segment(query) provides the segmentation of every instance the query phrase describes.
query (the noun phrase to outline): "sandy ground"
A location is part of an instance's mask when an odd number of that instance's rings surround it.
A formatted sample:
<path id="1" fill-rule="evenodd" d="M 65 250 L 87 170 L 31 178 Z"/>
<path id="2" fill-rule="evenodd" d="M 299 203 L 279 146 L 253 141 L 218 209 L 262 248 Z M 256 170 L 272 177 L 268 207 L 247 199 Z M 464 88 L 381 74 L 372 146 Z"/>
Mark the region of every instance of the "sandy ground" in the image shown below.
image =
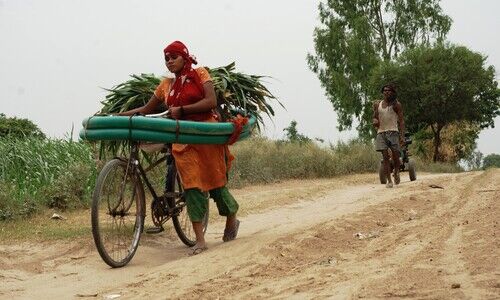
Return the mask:
<path id="1" fill-rule="evenodd" d="M 264 298 L 317 299 L 402 299 L 500 299 L 500 251 L 498 233 L 500 186 L 500 168 L 483 172 L 430 175 L 420 175 L 417 181 L 409 182 L 405 173 L 401 185 L 390 190 L 377 183 L 375 174 L 357 175 L 325 180 L 291 181 L 270 185 L 256 186 L 233 191 L 241 205 L 241 225 L 238 240 L 222 244 L 222 219 L 213 216 L 207 234 L 210 249 L 198 256 L 188 256 L 186 248 L 168 232 L 157 235 L 144 235 L 137 253 L 129 265 L 120 269 L 110 269 L 99 257 L 90 236 L 76 240 L 35 243 L 0 241 L 0 299 L 132 299 L 260 299 Z"/>

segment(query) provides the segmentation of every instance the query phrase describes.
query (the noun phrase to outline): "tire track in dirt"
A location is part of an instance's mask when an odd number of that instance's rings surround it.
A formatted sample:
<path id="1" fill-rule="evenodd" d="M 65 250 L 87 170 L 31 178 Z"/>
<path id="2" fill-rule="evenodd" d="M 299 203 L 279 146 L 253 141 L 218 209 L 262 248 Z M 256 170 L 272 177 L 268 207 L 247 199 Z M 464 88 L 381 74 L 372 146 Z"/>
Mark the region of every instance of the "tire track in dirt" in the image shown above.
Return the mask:
<path id="1" fill-rule="evenodd" d="M 460 284 L 460 297 L 467 299 L 493 299 L 499 296 L 498 288 L 500 288 L 499 280 L 500 270 L 498 263 L 500 259 L 498 234 L 498 218 L 500 193 L 497 189 L 500 182 L 500 172 L 489 170 L 476 177 L 474 181 L 464 188 L 462 193 L 455 195 L 458 205 L 453 221 L 455 226 L 449 238 L 445 242 L 442 252 L 443 264 L 448 266 L 446 277 L 448 284 Z M 490 244 L 492 252 L 486 250 L 484 244 Z M 485 190 L 488 194 L 481 194 Z"/>

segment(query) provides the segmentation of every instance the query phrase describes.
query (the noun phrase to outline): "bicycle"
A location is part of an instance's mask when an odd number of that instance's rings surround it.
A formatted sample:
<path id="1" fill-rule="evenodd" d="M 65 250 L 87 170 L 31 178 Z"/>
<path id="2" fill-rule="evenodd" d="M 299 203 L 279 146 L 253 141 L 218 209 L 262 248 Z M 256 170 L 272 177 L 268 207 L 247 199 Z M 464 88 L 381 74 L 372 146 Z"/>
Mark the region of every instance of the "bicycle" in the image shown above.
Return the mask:
<path id="1" fill-rule="evenodd" d="M 155 226 L 149 233 L 157 233 L 163 231 L 163 225 L 171 218 L 176 232 L 181 241 L 188 246 L 193 246 L 197 243 L 187 214 L 186 203 L 180 178 L 175 165 L 175 161 L 171 151 L 171 145 L 167 144 L 163 148 L 164 156 L 151 163 L 144 170 L 139 156 L 140 144 L 136 141 L 132 141 L 130 147 L 130 154 L 128 158 L 116 157 L 107 162 L 99 174 L 93 194 L 91 211 L 92 233 L 99 254 L 106 264 L 114 268 L 123 267 L 133 258 L 139 245 L 139 241 L 144 229 L 144 223 L 146 215 L 146 203 L 144 187 L 144 182 L 152 197 L 151 208 L 152 221 Z M 161 195 L 157 194 L 147 177 L 147 173 L 165 160 L 167 164 L 167 168 L 165 192 Z M 208 210 L 203 220 L 204 230 L 205 232 L 208 224 Z"/>
<path id="2" fill-rule="evenodd" d="M 409 154 L 408 147 L 413 142 L 409 133 L 405 133 L 404 143 L 401 147 L 400 152 L 400 165 L 399 170 L 400 172 L 407 171 L 409 172 L 409 177 L 410 181 L 415 181 L 417 176 L 416 173 L 416 168 L 414 160 L 409 158 L 411 155 Z M 387 179 L 384 168 L 383 159 L 381 159 L 379 166 L 379 179 L 381 184 L 387 184 Z M 390 173 L 392 173 L 394 169 L 394 162 L 391 154 L 390 161 Z"/>

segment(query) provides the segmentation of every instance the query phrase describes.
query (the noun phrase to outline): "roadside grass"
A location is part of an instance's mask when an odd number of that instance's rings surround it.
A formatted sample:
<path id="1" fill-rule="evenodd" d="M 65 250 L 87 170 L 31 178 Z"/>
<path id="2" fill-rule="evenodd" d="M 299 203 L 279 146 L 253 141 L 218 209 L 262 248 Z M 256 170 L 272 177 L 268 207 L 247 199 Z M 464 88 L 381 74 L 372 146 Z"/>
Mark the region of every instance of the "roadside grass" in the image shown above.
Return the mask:
<path id="1" fill-rule="evenodd" d="M 231 150 L 236 158 L 229 174 L 229 183 L 231 187 L 238 187 L 256 184 L 278 182 L 282 180 L 295 179 L 329 178 L 341 175 L 370 172 L 376 172 L 378 156 L 372 149 L 371 145 L 355 140 L 346 143 L 342 142 L 328 147 L 320 146 L 313 142 L 304 143 L 280 141 L 273 141 L 259 136 L 251 139 L 237 143 Z"/>
<path id="2" fill-rule="evenodd" d="M 0 220 L 10 219 L 29 216 L 45 207 L 65 209 L 88 207 L 89 196 L 92 192 L 97 170 L 92 150 L 88 144 L 69 140 L 43 139 L 33 137 L 17 138 L 3 137 L 0 141 L 0 152 L 3 156 L 0 162 Z"/>
<path id="3" fill-rule="evenodd" d="M 420 170 L 420 172 L 439 173 L 455 173 L 462 172 L 465 170 L 457 164 L 455 166 L 454 164 L 435 162 L 437 163 L 425 161 L 418 157 L 412 157 L 414 156 L 410 157 L 415 160 L 416 163 L 417 175 Z"/>
<path id="4" fill-rule="evenodd" d="M 12 220 L 20 224 L 25 220 L 37 220 L 38 216 L 48 209 L 53 209 L 67 213 L 80 212 L 90 206 L 92 193 L 97 175 L 104 162 L 96 160 L 97 150 L 87 143 L 64 140 L 39 139 L 35 138 L 15 139 L 1 138 L 0 143 L 0 151 L 6 155 L 0 162 L 0 220 Z M 377 172 L 381 154 L 374 151 L 372 144 L 356 140 L 327 145 L 320 145 L 314 142 L 295 142 L 270 140 L 263 137 L 254 137 L 237 143 L 230 149 L 235 158 L 229 173 L 229 185 L 231 189 L 255 185 L 264 185 L 289 180 L 299 180 L 332 178 L 343 175 Z M 422 161 L 417 157 L 412 157 L 417 162 L 417 174 L 421 172 L 439 172 L 450 173 L 463 171 L 459 166 Z M 165 167 L 161 164 L 148 176 L 158 192 L 164 185 Z M 78 234 L 81 229 L 69 227 L 70 234 Z M 56 236 L 64 235 L 54 228 L 49 235 Z M 0 223 L 11 224 L 11 222 Z"/>
<path id="5" fill-rule="evenodd" d="M 332 189 L 363 183 L 375 182 L 375 176 L 368 174 L 364 176 L 352 175 L 340 176 L 332 180 L 331 178 L 296 180 L 288 180 L 280 183 L 251 185 L 238 189 L 234 189 L 230 192 L 236 197 L 240 205 L 238 216 L 243 217 L 255 213 L 262 212 L 273 208 L 295 203 L 303 199 L 312 199 L 323 196 Z M 25 241 L 33 242 L 44 241 L 68 241 L 83 240 L 87 242 L 92 240 L 90 209 L 81 209 L 61 211 L 52 209 L 41 209 L 38 213 L 28 218 L 20 218 L 1 222 L 0 233 L 0 243 L 5 243 Z M 213 200 L 210 200 L 209 227 L 216 223 L 224 222 L 225 218 L 218 215 L 217 208 Z M 149 195 L 146 200 L 146 209 L 145 227 L 152 226 L 150 207 L 151 200 Z M 170 235 L 174 240 L 178 240 L 172 223 L 169 219 L 165 225 L 166 234 Z M 54 212 L 60 215 L 65 219 L 50 219 Z M 144 235 L 142 242 L 146 242 L 155 236 Z M 282 191 L 277 195 L 276 190 Z"/>

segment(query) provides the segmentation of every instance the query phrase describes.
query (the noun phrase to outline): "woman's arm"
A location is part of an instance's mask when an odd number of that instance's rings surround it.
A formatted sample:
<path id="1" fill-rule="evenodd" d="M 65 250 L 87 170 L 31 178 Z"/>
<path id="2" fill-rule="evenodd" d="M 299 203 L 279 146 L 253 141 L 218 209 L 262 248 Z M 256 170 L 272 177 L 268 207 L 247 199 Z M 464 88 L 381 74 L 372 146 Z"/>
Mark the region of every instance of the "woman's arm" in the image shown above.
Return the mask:
<path id="1" fill-rule="evenodd" d="M 203 112 L 207 112 L 216 107 L 217 103 L 214 87 L 213 87 L 213 82 L 209 81 L 203 84 L 205 96 L 206 97 L 193 104 L 177 107 L 173 107 L 169 108 L 169 114 L 172 118 L 176 119 L 180 119 L 183 115 Z"/>
<path id="2" fill-rule="evenodd" d="M 154 95 L 153 95 L 147 103 L 143 106 L 138 108 L 123 112 L 122 112 L 117 115 L 124 116 L 129 116 L 133 115 L 137 113 L 144 114 L 148 114 L 153 113 L 156 109 L 162 102 L 162 100 L 161 100 Z"/>

